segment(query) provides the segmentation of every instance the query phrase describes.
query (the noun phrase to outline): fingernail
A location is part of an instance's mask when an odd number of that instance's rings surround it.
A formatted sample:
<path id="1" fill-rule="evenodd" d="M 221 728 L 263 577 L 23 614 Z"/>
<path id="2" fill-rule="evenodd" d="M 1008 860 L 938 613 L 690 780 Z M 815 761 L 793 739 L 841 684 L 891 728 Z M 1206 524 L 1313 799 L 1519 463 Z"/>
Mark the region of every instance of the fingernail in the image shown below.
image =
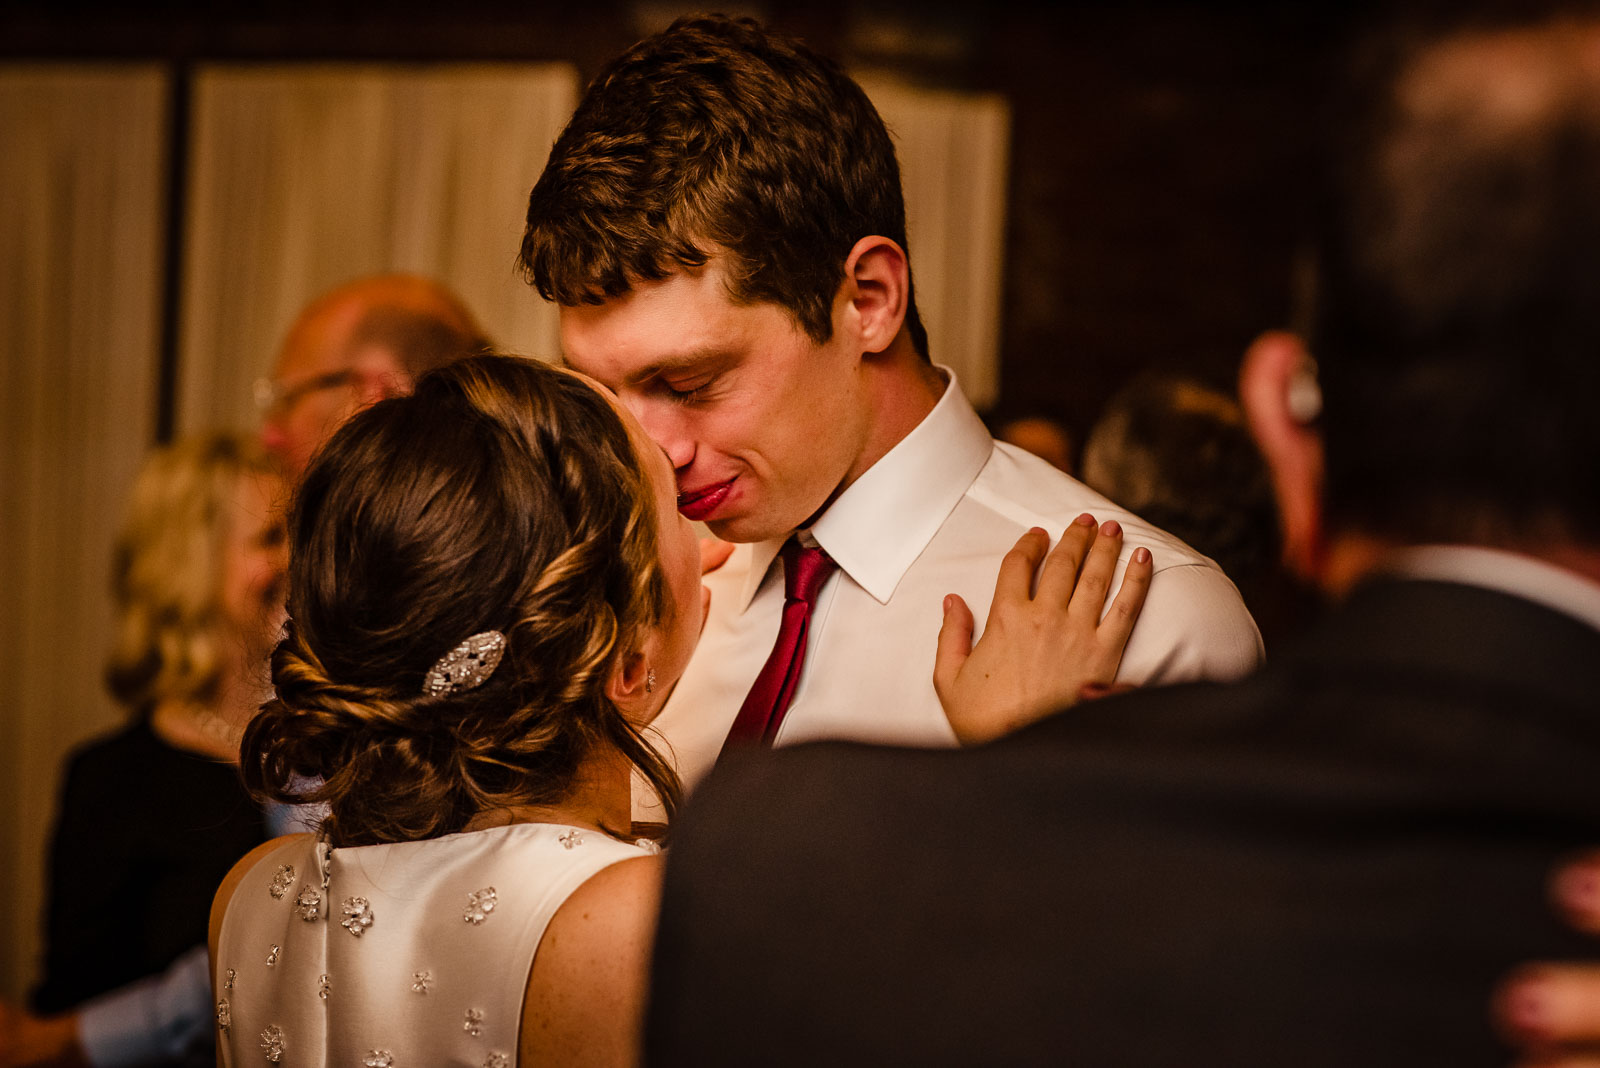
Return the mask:
<path id="1" fill-rule="evenodd" d="M 1035 526 L 1030 528 L 1029 533 L 1041 535 L 1048 539 L 1049 536 L 1048 531 L 1041 527 Z"/>
<path id="2" fill-rule="evenodd" d="M 942 609 L 944 613 L 948 614 L 952 607 L 953 595 L 946 595 L 942 603 Z"/>
<path id="3" fill-rule="evenodd" d="M 1565 908 L 1577 912 L 1600 914 L 1600 869 L 1592 864 L 1575 864 L 1562 871 L 1556 879 L 1555 889 L 1557 898 Z"/>
<path id="4" fill-rule="evenodd" d="M 1149 562 L 1151 558 L 1151 554 L 1147 548 L 1139 547 L 1133 553 L 1133 560 L 1141 565 Z"/>
<path id="5" fill-rule="evenodd" d="M 1100 534 L 1111 537 L 1120 537 L 1122 532 L 1120 525 L 1114 520 L 1105 523 L 1101 528 Z"/>
<path id="6" fill-rule="evenodd" d="M 1082 513 L 1074 521 L 1075 525 L 1092 526 L 1095 522 L 1094 517 L 1088 513 Z"/>
<path id="7" fill-rule="evenodd" d="M 1502 1000 L 1505 1023 L 1515 1031 L 1525 1036 L 1539 1036 L 1549 1029 L 1550 1014 L 1547 996 L 1543 984 L 1536 978 L 1518 979 L 1505 994 Z"/>

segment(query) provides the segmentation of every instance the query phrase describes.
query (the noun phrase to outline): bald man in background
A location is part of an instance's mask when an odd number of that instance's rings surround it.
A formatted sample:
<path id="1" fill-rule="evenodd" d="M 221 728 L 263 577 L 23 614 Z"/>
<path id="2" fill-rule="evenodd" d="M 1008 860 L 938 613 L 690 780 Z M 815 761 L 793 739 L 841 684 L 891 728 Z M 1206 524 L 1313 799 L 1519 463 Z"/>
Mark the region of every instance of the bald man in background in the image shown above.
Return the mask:
<path id="1" fill-rule="evenodd" d="M 415 275 L 392 274 L 356 279 L 322 295 L 306 307 L 288 331 L 270 378 L 257 382 L 257 401 L 262 410 L 261 436 L 264 446 L 280 459 L 291 479 L 299 480 L 314 452 L 355 412 L 386 397 L 408 393 L 422 373 L 461 357 L 489 350 L 490 344 L 461 299 L 436 281 Z"/>
<path id="2" fill-rule="evenodd" d="M 297 483 L 316 450 L 352 415 L 380 399 L 409 392 L 423 372 L 492 347 L 461 299 L 437 281 L 416 275 L 386 274 L 349 281 L 311 301 L 289 328 L 270 377 L 256 382 L 263 445 L 280 460 L 289 479 Z M 185 1055 L 210 1061 L 204 1043 L 212 1027 L 209 968 L 204 944 L 178 958 L 167 970 L 98 997 L 65 1014 L 41 1018 L 0 1002 L 0 1068 L 63 1066 L 102 1068 L 185 1063 Z M 289 809 L 269 810 L 268 821 L 273 835 L 300 829 Z"/>

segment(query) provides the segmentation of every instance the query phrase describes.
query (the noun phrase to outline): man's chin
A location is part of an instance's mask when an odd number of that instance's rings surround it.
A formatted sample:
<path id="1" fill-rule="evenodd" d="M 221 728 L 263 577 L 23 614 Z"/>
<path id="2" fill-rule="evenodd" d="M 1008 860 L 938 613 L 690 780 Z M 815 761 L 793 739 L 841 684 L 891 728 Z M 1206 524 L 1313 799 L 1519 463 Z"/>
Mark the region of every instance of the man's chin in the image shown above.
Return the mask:
<path id="1" fill-rule="evenodd" d="M 787 535 L 794 528 L 790 527 L 775 527 L 772 522 L 762 522 L 759 517 L 738 516 L 727 518 L 719 518 L 707 521 L 704 525 L 713 535 L 722 540 L 733 543 L 753 543 L 767 541 Z"/>

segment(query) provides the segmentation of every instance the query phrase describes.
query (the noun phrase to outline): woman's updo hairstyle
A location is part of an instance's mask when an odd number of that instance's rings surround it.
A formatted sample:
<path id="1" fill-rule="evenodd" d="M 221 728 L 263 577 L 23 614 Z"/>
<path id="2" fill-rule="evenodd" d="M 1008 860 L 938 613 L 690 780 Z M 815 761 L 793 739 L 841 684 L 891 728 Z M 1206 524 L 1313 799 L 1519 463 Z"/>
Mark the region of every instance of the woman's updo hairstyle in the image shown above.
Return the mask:
<path id="1" fill-rule="evenodd" d="M 382 401 L 353 417 L 316 456 L 300 489 L 291 520 L 289 622 L 272 660 L 277 697 L 251 722 L 242 744 L 242 769 L 247 784 L 261 796 L 288 802 L 327 802 L 331 812 L 324 826 L 335 846 L 423 839 L 460 831 L 480 809 L 557 803 L 569 792 L 580 763 L 597 744 L 614 748 L 634 764 L 673 813 L 680 790 L 676 774 L 604 694 L 615 658 L 632 650 L 641 630 L 675 611 L 659 564 L 653 495 L 626 429 L 608 400 L 580 378 L 533 360 L 479 355 L 424 375 L 413 395 Z M 470 636 L 490 629 L 506 635 L 503 659 L 483 685 L 437 697 L 422 693 L 429 667 Z"/>

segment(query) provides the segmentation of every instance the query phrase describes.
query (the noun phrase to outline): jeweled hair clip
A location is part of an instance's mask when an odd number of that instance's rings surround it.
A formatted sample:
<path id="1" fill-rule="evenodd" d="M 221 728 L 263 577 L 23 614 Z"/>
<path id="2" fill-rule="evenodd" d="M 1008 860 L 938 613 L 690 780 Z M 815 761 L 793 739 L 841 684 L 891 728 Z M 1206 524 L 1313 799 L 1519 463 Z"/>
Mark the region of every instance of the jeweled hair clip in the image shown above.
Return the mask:
<path id="1" fill-rule="evenodd" d="M 505 637 L 503 633 L 492 630 L 470 636 L 447 653 L 429 669 L 424 679 L 422 691 L 426 695 L 438 697 L 471 690 L 481 685 L 490 677 L 500 662 L 505 648 Z"/>

